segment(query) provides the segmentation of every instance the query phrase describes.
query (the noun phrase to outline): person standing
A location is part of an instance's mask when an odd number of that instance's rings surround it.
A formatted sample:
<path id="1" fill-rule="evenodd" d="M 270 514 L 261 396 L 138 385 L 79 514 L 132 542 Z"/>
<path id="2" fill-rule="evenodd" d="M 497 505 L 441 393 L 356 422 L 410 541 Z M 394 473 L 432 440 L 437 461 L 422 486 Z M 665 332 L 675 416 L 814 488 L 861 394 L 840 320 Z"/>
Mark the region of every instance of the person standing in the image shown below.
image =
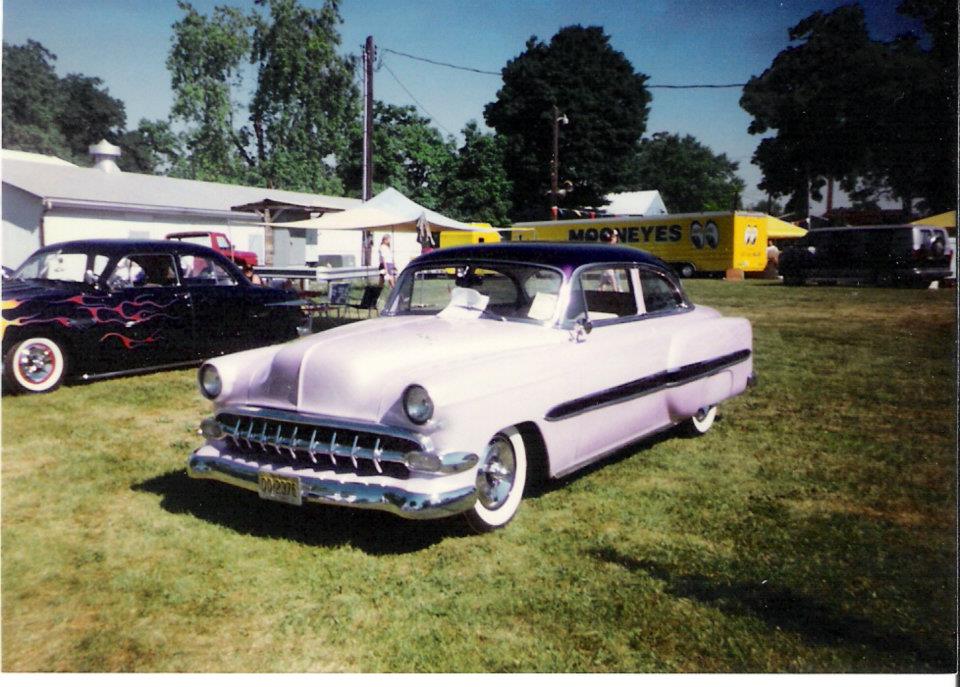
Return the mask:
<path id="1" fill-rule="evenodd" d="M 382 239 L 379 248 L 379 264 L 380 282 L 381 286 L 386 282 L 391 288 L 395 285 L 396 277 L 396 268 L 392 252 L 390 236 L 386 234 Z"/>

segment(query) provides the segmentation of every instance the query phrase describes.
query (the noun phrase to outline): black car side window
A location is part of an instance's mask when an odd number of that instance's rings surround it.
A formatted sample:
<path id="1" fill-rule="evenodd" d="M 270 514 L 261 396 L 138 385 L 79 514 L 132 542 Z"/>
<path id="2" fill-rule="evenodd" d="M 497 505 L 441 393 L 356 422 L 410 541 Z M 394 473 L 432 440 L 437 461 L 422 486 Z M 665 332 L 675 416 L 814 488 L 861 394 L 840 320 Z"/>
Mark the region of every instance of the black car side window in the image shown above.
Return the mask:
<path id="1" fill-rule="evenodd" d="M 179 258 L 180 269 L 185 285 L 235 286 L 238 282 L 231 272 L 215 257 L 207 255 L 202 256 L 193 254 L 181 254 Z"/>
<path id="2" fill-rule="evenodd" d="M 170 287 L 179 284 L 172 256 L 168 254 L 152 254 L 150 255 L 132 255 L 121 258 L 117 263 L 112 273 L 107 279 L 107 284 L 111 290 L 145 287 Z"/>

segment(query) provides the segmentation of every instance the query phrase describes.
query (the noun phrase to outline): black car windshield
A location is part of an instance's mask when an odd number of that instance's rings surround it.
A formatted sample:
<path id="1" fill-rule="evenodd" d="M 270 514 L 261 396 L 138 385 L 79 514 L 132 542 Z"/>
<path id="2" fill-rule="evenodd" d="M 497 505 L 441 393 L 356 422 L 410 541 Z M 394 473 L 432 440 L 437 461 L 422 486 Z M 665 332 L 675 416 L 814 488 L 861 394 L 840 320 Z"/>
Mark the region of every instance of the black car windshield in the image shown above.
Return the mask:
<path id="1" fill-rule="evenodd" d="M 51 280 L 84 283 L 84 276 L 87 269 L 89 254 L 85 252 L 51 251 L 42 251 L 31 256 L 11 275 L 11 279 L 30 279 Z M 95 256 L 101 270 L 106 264 L 107 260 L 106 256 Z"/>
<path id="2" fill-rule="evenodd" d="M 560 272 L 551 268 L 527 264 L 452 262 L 448 264 L 437 264 L 404 270 L 384 312 L 388 315 L 437 315 L 461 319 L 473 317 L 482 317 L 536 323 L 548 323 L 555 319 L 560 290 L 563 279 Z"/>

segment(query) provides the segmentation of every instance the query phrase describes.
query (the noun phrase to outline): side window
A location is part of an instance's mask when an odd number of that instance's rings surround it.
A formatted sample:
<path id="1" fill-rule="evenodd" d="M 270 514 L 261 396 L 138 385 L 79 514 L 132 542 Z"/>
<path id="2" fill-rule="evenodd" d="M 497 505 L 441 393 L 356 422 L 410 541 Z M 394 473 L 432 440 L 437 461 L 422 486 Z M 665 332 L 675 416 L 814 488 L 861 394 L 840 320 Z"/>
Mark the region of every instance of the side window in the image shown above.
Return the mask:
<path id="1" fill-rule="evenodd" d="M 217 259 L 213 257 L 190 254 L 183 254 L 179 256 L 180 270 L 186 285 L 207 285 L 230 286 L 236 285 L 237 281 L 231 272 Z"/>
<path id="2" fill-rule="evenodd" d="M 640 270 L 640 281 L 646 312 L 651 313 L 668 311 L 683 307 L 684 301 L 681 292 L 665 277 L 658 273 L 646 270 Z"/>
<path id="3" fill-rule="evenodd" d="M 638 315 L 638 309 L 629 267 L 608 267 L 584 270 L 571 295 L 571 305 L 567 312 L 568 319 L 577 319 L 585 314 L 592 322 Z"/>
<path id="4" fill-rule="evenodd" d="M 165 287 L 176 286 L 178 282 L 173 260 L 173 256 L 166 254 L 153 254 L 151 255 L 134 255 L 126 256 L 119 260 L 113 271 L 106 281 L 108 285 L 112 290 L 137 287 Z"/>

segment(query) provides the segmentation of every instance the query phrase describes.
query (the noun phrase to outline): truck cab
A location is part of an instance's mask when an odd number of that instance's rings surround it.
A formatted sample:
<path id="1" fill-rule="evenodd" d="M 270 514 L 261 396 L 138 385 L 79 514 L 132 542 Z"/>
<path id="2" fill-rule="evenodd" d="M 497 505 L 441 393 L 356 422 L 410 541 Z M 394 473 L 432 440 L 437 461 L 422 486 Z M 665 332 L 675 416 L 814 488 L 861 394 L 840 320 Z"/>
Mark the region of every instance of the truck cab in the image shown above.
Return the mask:
<path id="1" fill-rule="evenodd" d="M 232 261 L 240 267 L 252 267 L 258 265 L 258 258 L 255 252 L 236 250 L 225 233 L 217 232 L 195 231 L 197 232 L 178 232 L 165 235 L 166 240 L 179 240 L 209 247 Z"/>

